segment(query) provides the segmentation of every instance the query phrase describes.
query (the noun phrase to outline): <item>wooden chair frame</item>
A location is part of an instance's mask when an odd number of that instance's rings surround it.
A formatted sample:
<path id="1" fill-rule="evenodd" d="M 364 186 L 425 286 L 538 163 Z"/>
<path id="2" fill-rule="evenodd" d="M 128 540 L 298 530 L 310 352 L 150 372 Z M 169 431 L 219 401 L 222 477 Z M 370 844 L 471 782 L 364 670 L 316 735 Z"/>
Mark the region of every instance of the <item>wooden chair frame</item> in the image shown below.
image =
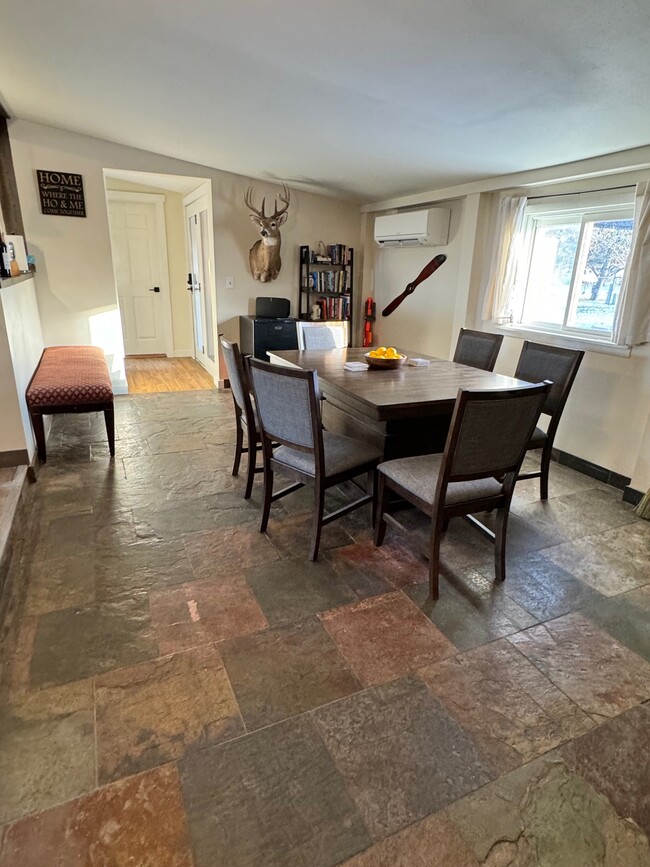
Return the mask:
<path id="1" fill-rule="evenodd" d="M 223 350 L 232 350 L 234 357 L 236 373 L 239 377 L 244 398 L 244 408 L 242 409 L 236 399 L 234 391 L 232 392 L 236 424 L 236 437 L 235 454 L 232 472 L 232 476 L 238 476 L 242 455 L 247 454 L 247 472 L 244 499 L 250 499 L 254 482 L 255 474 L 263 472 L 263 467 L 257 467 L 257 452 L 262 448 L 260 435 L 256 425 L 256 417 L 250 397 L 250 382 L 244 358 L 237 343 L 229 341 L 220 335 L 219 339 Z M 246 429 L 246 445 L 244 445 L 244 425 Z"/>
<path id="2" fill-rule="evenodd" d="M 374 497 L 374 473 L 378 460 L 370 460 L 340 473 L 328 476 L 325 472 L 325 454 L 320 409 L 320 398 L 316 388 L 315 372 L 281 367 L 250 358 L 250 368 L 268 371 L 285 376 L 307 381 L 309 385 L 309 408 L 312 426 L 313 447 L 301 445 L 275 435 L 271 436 L 266 432 L 260 415 L 260 426 L 264 466 L 264 496 L 260 532 L 266 532 L 272 503 L 308 484 L 313 484 L 315 497 L 312 536 L 309 560 L 314 562 L 318 556 L 322 527 L 372 501 Z M 369 495 L 364 491 L 360 498 L 328 514 L 324 515 L 324 499 L 326 490 L 371 470 L 373 474 L 373 492 Z M 286 464 L 276 458 L 273 451 L 274 444 L 284 445 L 294 450 L 313 456 L 315 468 L 313 475 Z M 273 494 L 274 470 L 278 470 L 296 482 Z M 255 392 L 253 377 L 253 394 Z"/>
<path id="3" fill-rule="evenodd" d="M 509 511 L 518 472 L 527 450 L 527 443 L 535 427 L 539 414 L 535 417 L 514 464 L 494 467 L 481 474 L 452 475 L 451 470 L 466 407 L 470 401 L 474 402 L 538 394 L 540 398 L 540 412 L 543 400 L 550 390 L 550 383 L 544 383 L 527 388 L 481 391 L 459 390 L 443 455 L 433 503 L 428 503 L 384 474 L 379 466 L 375 515 L 375 545 L 381 546 L 385 535 L 387 521 L 413 539 L 413 535 L 391 515 L 386 514 L 388 488 L 413 505 L 432 519 L 428 556 L 429 560 L 429 576 L 431 597 L 436 600 L 439 596 L 440 545 L 442 536 L 451 518 L 461 516 L 495 544 L 495 581 L 504 582 L 506 575 L 506 539 Z M 450 483 L 482 479 L 495 478 L 501 481 L 502 489 L 498 495 L 453 504 L 445 505 L 447 489 Z M 496 531 L 492 531 L 474 517 L 472 513 L 496 510 Z"/>
<path id="4" fill-rule="evenodd" d="M 552 349 L 553 353 L 559 355 L 564 355 L 575 358 L 573 364 L 559 394 L 555 410 L 551 413 L 542 408 L 542 414 L 550 415 L 550 420 L 546 434 L 546 439 L 542 448 L 540 471 L 532 471 L 518 474 L 517 480 L 540 478 L 540 499 L 548 500 L 548 481 L 554 441 L 564 408 L 585 353 L 581 350 L 572 350 L 525 341 L 522 348 L 515 373 L 515 378 L 522 378 L 521 369 L 525 360 L 525 355 L 529 348 L 544 350 Z M 529 445 L 528 449 L 536 449 L 540 446 Z"/>

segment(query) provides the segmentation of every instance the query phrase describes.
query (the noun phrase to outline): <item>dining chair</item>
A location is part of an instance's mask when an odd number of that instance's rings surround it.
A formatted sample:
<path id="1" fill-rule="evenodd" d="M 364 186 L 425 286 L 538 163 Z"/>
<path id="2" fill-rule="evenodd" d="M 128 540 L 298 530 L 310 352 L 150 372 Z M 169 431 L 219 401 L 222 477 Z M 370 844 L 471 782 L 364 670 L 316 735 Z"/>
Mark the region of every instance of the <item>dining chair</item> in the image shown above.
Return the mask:
<path id="1" fill-rule="evenodd" d="M 229 341 L 220 335 L 219 339 L 225 362 L 233 398 L 236 423 L 236 439 L 235 454 L 232 475 L 238 476 L 241 458 L 244 453 L 248 455 L 247 477 L 244 498 L 249 499 L 252 492 L 255 473 L 262 472 L 262 467 L 256 468 L 257 451 L 261 448 L 261 439 L 256 411 L 251 397 L 249 380 L 242 355 L 237 344 Z M 246 445 L 243 444 L 246 437 Z"/>
<path id="2" fill-rule="evenodd" d="M 260 427 L 264 464 L 264 496 L 260 532 L 266 532 L 272 503 L 309 483 L 313 485 L 315 497 L 312 538 L 309 559 L 313 561 L 317 559 L 322 527 L 335 520 L 372 501 L 373 497 L 363 492 L 363 496 L 327 515 L 324 514 L 324 496 L 327 489 L 375 469 L 380 458 L 380 451 L 365 442 L 324 430 L 321 423 L 317 372 L 282 367 L 251 359 L 250 371 Z M 276 470 L 296 482 L 277 492 L 273 492 L 274 474 Z M 279 444 L 274 450 L 271 443 Z"/>
<path id="3" fill-rule="evenodd" d="M 305 350 L 342 349 L 348 345 L 348 331 L 346 322 L 338 322 L 324 323 L 298 320 L 297 324 L 298 350 Z"/>
<path id="4" fill-rule="evenodd" d="M 500 390 L 459 390 L 455 404 L 444 453 L 396 459 L 379 464 L 375 518 L 375 546 L 383 543 L 387 521 L 413 538 L 412 534 L 390 514 L 385 514 L 389 489 L 432 518 L 428 548 L 430 592 L 433 599 L 438 599 L 441 538 L 451 518 L 462 516 L 495 543 L 495 580 L 502 583 L 506 576 L 506 537 L 509 509 L 517 476 L 531 436 L 550 388 L 550 383 L 540 383 L 534 386 Z M 496 527 L 494 533 L 474 517 L 474 513 L 496 509 Z"/>
<path id="5" fill-rule="evenodd" d="M 457 342 L 453 362 L 492 372 L 503 340 L 503 335 L 461 328 Z"/>
<path id="6" fill-rule="evenodd" d="M 540 478 L 540 498 L 544 500 L 548 499 L 548 480 L 554 440 L 566 402 L 584 355 L 584 350 L 573 350 L 525 341 L 523 345 L 515 373 L 515 378 L 532 382 L 547 380 L 551 382 L 552 386 L 543 407 L 542 412 L 550 417 L 547 430 L 536 427 L 528 444 L 528 450 L 542 449 L 540 470 L 520 473 L 518 480 Z"/>

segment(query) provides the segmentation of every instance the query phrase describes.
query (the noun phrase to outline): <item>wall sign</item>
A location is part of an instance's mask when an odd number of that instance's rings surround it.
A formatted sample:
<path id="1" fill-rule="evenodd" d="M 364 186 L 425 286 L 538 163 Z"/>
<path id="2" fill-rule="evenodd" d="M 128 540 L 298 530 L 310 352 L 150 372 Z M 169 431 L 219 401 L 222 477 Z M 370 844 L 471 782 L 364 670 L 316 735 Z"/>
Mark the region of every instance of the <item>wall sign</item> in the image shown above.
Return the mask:
<path id="1" fill-rule="evenodd" d="M 45 170 L 37 170 L 37 175 L 42 214 L 76 217 L 86 217 L 82 175 L 74 173 Z"/>

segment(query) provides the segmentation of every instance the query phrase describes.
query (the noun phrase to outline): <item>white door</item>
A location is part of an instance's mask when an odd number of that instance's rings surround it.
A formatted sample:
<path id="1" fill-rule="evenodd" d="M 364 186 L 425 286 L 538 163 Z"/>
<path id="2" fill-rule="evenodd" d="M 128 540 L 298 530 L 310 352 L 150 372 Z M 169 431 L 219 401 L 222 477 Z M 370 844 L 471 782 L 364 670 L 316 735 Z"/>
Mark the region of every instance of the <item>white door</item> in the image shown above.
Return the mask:
<path id="1" fill-rule="evenodd" d="M 189 258 L 188 289 L 192 294 L 192 303 L 195 357 L 213 376 L 218 377 L 218 365 L 216 359 L 216 329 L 215 294 L 211 237 L 210 204 L 207 195 L 202 195 L 188 202 L 191 197 L 187 196 L 185 208 Z"/>
<path id="2" fill-rule="evenodd" d="M 169 351 L 167 319 L 170 315 L 168 277 L 164 219 L 163 197 L 148 196 L 139 198 L 132 194 L 118 195 L 109 193 L 109 218 L 114 270 L 124 338 L 125 351 L 127 355 L 165 354 Z"/>

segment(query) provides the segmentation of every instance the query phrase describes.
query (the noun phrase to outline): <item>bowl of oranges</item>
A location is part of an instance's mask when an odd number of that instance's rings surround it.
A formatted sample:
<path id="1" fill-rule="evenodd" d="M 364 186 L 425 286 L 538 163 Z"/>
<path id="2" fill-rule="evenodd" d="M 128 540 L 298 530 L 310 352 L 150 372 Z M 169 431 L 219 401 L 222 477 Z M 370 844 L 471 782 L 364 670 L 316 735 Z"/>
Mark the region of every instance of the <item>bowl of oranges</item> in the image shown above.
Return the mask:
<path id="1" fill-rule="evenodd" d="M 364 358 L 369 367 L 379 369 L 395 369 L 400 367 L 406 360 L 407 356 L 401 354 L 393 347 L 385 347 L 381 346 L 371 350 L 365 354 Z"/>

